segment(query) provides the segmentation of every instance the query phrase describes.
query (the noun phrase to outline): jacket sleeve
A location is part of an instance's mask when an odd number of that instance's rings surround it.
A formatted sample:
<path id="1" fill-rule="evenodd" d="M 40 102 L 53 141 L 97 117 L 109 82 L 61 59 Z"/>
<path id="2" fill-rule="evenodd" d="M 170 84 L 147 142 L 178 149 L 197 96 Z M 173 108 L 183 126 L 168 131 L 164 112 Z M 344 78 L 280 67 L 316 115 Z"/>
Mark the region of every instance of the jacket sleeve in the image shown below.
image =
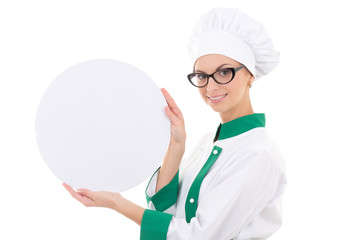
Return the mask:
<path id="1" fill-rule="evenodd" d="M 160 167 L 153 175 L 150 180 L 148 185 L 145 191 L 147 203 L 148 203 L 148 208 L 154 210 L 158 211 L 163 212 L 165 211 L 169 213 L 174 214 L 172 207 L 176 203 L 177 199 L 179 184 L 179 172 L 177 172 L 177 173 L 173 179 L 165 186 L 157 192 L 156 191 L 156 185 L 159 171 Z"/>
<path id="2" fill-rule="evenodd" d="M 160 228 L 167 231 L 166 238 L 151 238 L 153 239 L 184 240 L 195 239 L 218 240 L 225 240 L 230 239 L 240 233 L 250 222 L 257 215 L 276 197 L 280 176 L 280 171 L 270 155 L 266 152 L 255 152 L 239 161 L 235 161 L 227 166 L 217 177 L 215 182 L 200 193 L 196 215 L 188 224 L 185 219 L 179 219 L 160 213 L 161 217 L 150 214 L 144 218 L 148 221 L 158 222 L 158 228 Z M 280 223 L 274 222 L 274 226 Z"/>
<path id="3" fill-rule="evenodd" d="M 170 222 L 172 218 L 175 213 L 175 204 L 177 200 L 178 191 L 179 185 L 179 171 L 170 183 L 163 187 L 160 191 L 156 192 L 156 186 L 159 169 L 153 174 L 150 180 L 145 192 L 148 205 L 148 209 L 146 209 L 142 219 L 140 235 L 140 240 L 159 240 L 166 239 L 168 229 Z"/>

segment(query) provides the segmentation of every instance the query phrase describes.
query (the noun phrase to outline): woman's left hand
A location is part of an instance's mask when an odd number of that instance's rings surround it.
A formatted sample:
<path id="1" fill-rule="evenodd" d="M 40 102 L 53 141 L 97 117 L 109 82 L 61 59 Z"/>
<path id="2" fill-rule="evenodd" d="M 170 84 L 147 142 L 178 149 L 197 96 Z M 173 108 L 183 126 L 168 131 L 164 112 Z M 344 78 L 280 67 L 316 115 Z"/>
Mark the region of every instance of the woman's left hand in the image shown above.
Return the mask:
<path id="1" fill-rule="evenodd" d="M 116 193 L 104 191 L 100 191 L 96 192 L 86 189 L 79 189 L 76 191 L 70 186 L 65 183 L 63 183 L 63 185 L 71 195 L 74 198 L 83 204 L 84 206 L 89 207 L 104 207 L 113 209 L 116 207 L 116 203 L 123 197 L 118 193 Z"/>

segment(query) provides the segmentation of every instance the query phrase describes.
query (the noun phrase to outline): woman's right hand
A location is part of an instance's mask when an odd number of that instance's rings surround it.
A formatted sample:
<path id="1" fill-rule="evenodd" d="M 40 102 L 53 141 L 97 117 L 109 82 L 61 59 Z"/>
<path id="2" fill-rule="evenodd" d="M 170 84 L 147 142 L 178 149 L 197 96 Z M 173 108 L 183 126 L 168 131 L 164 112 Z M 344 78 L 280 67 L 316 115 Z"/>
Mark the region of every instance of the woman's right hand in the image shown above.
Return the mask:
<path id="1" fill-rule="evenodd" d="M 179 108 L 176 104 L 174 100 L 167 91 L 163 88 L 161 90 L 166 100 L 168 105 L 165 109 L 165 111 L 171 122 L 171 135 L 169 148 L 175 147 L 176 148 L 185 148 L 186 135 L 185 128 L 184 119 L 182 113 Z"/>
<path id="2" fill-rule="evenodd" d="M 171 136 L 169 146 L 160 169 L 157 181 L 156 192 L 158 191 L 170 182 L 174 177 L 178 171 L 181 160 L 185 151 L 185 145 L 186 137 L 184 121 L 183 115 L 173 99 L 167 91 L 163 87 L 161 90 L 168 104 L 168 106 L 164 109 L 171 122 Z"/>

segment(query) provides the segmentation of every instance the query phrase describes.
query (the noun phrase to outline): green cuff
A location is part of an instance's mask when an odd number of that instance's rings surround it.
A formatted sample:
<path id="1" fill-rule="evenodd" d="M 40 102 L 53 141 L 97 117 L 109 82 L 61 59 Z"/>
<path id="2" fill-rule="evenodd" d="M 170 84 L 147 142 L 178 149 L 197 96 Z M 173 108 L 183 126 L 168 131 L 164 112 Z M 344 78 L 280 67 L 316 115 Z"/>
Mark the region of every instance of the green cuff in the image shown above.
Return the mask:
<path id="1" fill-rule="evenodd" d="M 168 229 L 172 218 L 172 215 L 167 213 L 159 212 L 147 209 L 146 209 L 143 216 L 141 224 L 140 239 L 141 240 L 166 240 L 167 236 Z"/>
<path id="2" fill-rule="evenodd" d="M 154 205 L 155 209 L 162 212 L 169 208 L 176 203 L 178 194 L 179 182 L 179 170 L 173 179 L 172 179 L 170 183 L 165 186 L 159 191 L 151 197 L 146 194 L 147 204 L 151 201 Z"/>

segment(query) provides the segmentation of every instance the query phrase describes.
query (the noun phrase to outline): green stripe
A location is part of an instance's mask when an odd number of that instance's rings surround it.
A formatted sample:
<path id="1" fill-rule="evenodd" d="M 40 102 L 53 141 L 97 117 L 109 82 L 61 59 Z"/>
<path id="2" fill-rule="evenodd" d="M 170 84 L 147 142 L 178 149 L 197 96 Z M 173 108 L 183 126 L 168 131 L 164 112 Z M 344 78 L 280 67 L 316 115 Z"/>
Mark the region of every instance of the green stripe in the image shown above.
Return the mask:
<path id="1" fill-rule="evenodd" d="M 199 193 L 201 185 L 206 175 L 213 164 L 216 161 L 222 150 L 223 149 L 217 146 L 214 146 L 210 155 L 208 159 L 196 177 L 189 190 L 185 205 L 186 221 L 189 223 L 191 220 L 191 218 L 195 217 L 196 212 L 198 204 Z"/>
<path id="2" fill-rule="evenodd" d="M 255 128 L 260 127 L 265 127 L 265 114 L 263 113 L 255 113 L 253 114 L 244 116 L 225 123 L 224 124 L 220 124 L 217 130 L 216 136 L 218 136 L 217 140 L 221 140 L 236 136 Z"/>

